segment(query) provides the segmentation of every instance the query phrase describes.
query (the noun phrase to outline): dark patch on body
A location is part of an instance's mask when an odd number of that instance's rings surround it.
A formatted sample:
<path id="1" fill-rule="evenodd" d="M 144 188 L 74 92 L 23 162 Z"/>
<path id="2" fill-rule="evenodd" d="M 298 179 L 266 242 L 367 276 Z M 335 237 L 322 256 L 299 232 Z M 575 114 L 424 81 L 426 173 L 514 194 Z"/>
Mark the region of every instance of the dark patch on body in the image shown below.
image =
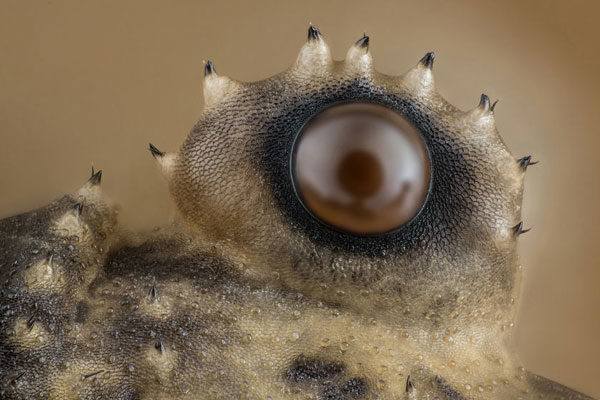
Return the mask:
<path id="1" fill-rule="evenodd" d="M 79 323 L 84 323 L 86 320 L 88 312 L 88 308 L 87 304 L 83 301 L 81 301 L 77 303 L 75 311 L 75 315 L 74 322 Z"/>
<path id="2" fill-rule="evenodd" d="M 444 395 L 447 400 L 466 400 L 461 393 L 455 389 L 450 385 L 440 376 L 436 376 L 434 379 L 434 383 L 436 384 L 439 391 Z"/>
<path id="3" fill-rule="evenodd" d="M 328 362 L 321 359 L 308 358 L 301 356 L 290 366 L 286 372 L 286 379 L 291 380 L 295 382 L 318 381 L 330 380 L 340 374 L 344 371 L 344 367 L 342 364 L 334 362 Z"/>
<path id="4" fill-rule="evenodd" d="M 367 394 L 368 388 L 367 381 L 363 378 L 352 378 L 342 387 L 342 392 L 351 398 L 359 398 L 363 397 Z"/>
<path id="5" fill-rule="evenodd" d="M 185 249 L 184 238 L 159 238 L 153 240 L 149 240 L 139 246 L 125 247 L 109 254 L 104 270 L 104 277 L 111 279 L 118 277 L 128 277 L 151 278 L 157 281 L 177 281 L 183 279 L 188 279 L 206 287 L 213 287 L 217 285 L 239 281 L 240 275 L 233 267 L 220 258 L 198 251 Z"/>
<path id="6" fill-rule="evenodd" d="M 285 379 L 292 384 L 311 388 L 316 391 L 318 397 L 327 400 L 336 400 L 359 399 L 365 398 L 368 392 L 368 385 L 366 379 L 357 377 L 348 379 L 345 364 L 335 361 L 328 361 L 324 359 L 307 357 L 300 355 L 285 372 Z"/>

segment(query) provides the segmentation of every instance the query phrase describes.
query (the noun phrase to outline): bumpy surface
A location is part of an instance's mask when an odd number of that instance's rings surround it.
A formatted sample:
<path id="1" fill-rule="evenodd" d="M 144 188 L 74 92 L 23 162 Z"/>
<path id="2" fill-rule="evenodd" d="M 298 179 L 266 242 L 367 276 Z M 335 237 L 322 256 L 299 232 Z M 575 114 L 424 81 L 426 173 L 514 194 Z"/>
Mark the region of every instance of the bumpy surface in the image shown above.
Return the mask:
<path id="1" fill-rule="evenodd" d="M 119 230 L 114 209 L 102 200 L 97 172 L 80 191 L 33 212 L 0 221 L 0 397 L 8 399 L 52 398 L 67 399 L 242 399 L 508 399 L 527 398 L 588 399 L 578 393 L 525 371 L 510 350 L 509 339 L 515 313 L 520 267 L 516 252 L 516 240 L 523 231 L 520 214 L 523 177 L 531 158 L 514 159 L 495 130 L 493 108 L 485 95 L 474 111 L 462 112 L 436 94 L 432 75 L 433 53 L 428 53 L 411 71 L 400 77 L 385 76 L 373 70 L 366 36 L 350 49 L 344 62 L 333 61 L 320 34 L 313 26 L 295 64 L 283 74 L 256 83 L 240 83 L 217 75 L 211 63 L 207 63 L 205 85 L 206 110 L 177 154 L 167 154 L 150 147 L 168 179 L 183 222 L 143 238 Z M 369 236 L 350 235 L 327 227 L 310 216 L 296 198 L 289 172 L 293 140 L 306 121 L 331 105 L 346 102 L 365 102 L 383 105 L 400 113 L 422 133 L 432 162 L 432 184 L 424 208 L 410 223 L 391 233 Z"/>

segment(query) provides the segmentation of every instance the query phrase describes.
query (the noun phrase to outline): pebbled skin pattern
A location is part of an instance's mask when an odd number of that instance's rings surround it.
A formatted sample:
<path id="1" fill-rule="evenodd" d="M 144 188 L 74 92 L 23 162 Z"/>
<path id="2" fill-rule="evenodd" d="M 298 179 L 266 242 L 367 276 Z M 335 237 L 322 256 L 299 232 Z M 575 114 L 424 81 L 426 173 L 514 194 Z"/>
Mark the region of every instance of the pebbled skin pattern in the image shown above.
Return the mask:
<path id="1" fill-rule="evenodd" d="M 525 167 L 510 153 L 495 129 L 494 111 L 485 95 L 474 110 L 459 111 L 436 93 L 432 74 L 433 54 L 429 54 L 402 77 L 387 76 L 374 71 L 366 37 L 356 42 L 344 61 L 333 61 L 320 33 L 313 26 L 296 62 L 287 71 L 260 82 L 242 83 L 217 75 L 211 63 L 207 64 L 204 90 L 206 109 L 177 154 L 152 151 L 166 177 L 181 217 L 177 223 L 143 236 L 119 228 L 115 209 L 102 195 L 98 173 L 77 192 L 40 209 L 0 221 L 0 398 L 7 399 L 360 399 L 586 399 L 590 398 L 524 370 L 509 345 L 518 299 L 520 270 L 516 247 L 521 232 L 520 211 Z M 355 236 L 334 230 L 311 217 L 296 198 L 290 178 L 290 156 L 295 137 L 306 121 L 329 106 L 345 102 L 370 102 L 390 107 L 412 122 L 424 136 L 432 162 L 432 185 L 422 211 L 408 224 L 391 233 L 377 236 Z"/>

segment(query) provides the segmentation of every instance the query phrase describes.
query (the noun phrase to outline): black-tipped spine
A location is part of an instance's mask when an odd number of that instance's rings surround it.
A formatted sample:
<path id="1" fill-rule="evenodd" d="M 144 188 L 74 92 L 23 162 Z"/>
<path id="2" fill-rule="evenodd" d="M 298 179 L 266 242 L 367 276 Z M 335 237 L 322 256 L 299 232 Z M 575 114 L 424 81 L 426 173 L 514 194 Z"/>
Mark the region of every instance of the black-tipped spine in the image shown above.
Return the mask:
<path id="1" fill-rule="evenodd" d="M 148 149 L 151 153 L 154 158 L 162 157 L 166 154 L 157 148 L 151 143 L 149 143 L 149 147 Z"/>
<path id="2" fill-rule="evenodd" d="M 28 329 L 32 329 L 36 321 L 36 317 L 32 315 L 29 319 L 28 318 L 27 325 Z"/>
<path id="3" fill-rule="evenodd" d="M 77 216 L 81 216 L 81 215 L 83 211 L 83 204 L 81 203 L 76 203 L 74 207 L 73 208 Z"/>
<path id="4" fill-rule="evenodd" d="M 155 349 L 161 353 L 162 354 L 164 354 L 166 350 L 164 343 L 161 341 L 157 341 L 155 344 Z"/>
<path id="5" fill-rule="evenodd" d="M 478 108 L 483 111 L 487 112 L 490 111 L 490 102 L 489 97 L 485 94 L 481 94 L 480 101 L 478 105 Z"/>
<path id="6" fill-rule="evenodd" d="M 370 41 L 369 37 L 365 34 L 363 34 L 363 37 L 356 42 L 355 45 L 356 47 L 364 50 L 365 52 L 368 51 L 369 47 L 369 41 Z"/>
<path id="7" fill-rule="evenodd" d="M 495 100 L 491 106 L 490 109 L 491 112 L 494 112 L 495 108 L 499 101 L 500 100 Z"/>
<path id="8" fill-rule="evenodd" d="M 16 377 L 15 376 L 12 380 L 13 383 L 17 383 L 17 381 L 19 381 L 25 374 L 25 372 L 23 372 L 19 373 Z"/>
<path id="9" fill-rule="evenodd" d="M 405 391 L 407 393 L 409 393 L 413 391 L 414 389 L 414 385 L 412 381 L 411 380 L 410 375 L 408 375 L 406 380 Z"/>
<path id="10" fill-rule="evenodd" d="M 513 232 L 515 236 L 518 236 L 525 233 L 530 231 L 531 229 L 532 228 L 524 229 L 523 228 L 523 223 L 521 220 L 519 223 L 512 228 Z"/>
<path id="11" fill-rule="evenodd" d="M 102 170 L 98 170 L 96 173 L 93 166 L 92 168 L 92 172 L 91 176 L 88 181 L 88 183 L 92 185 L 96 185 L 100 184 L 102 175 Z"/>
<path id="12" fill-rule="evenodd" d="M 216 71 L 212 62 L 211 60 L 207 61 L 204 67 L 204 75 L 205 77 L 216 74 Z"/>
<path id="13" fill-rule="evenodd" d="M 83 380 L 93 377 L 99 374 L 104 372 L 104 370 L 100 370 L 89 374 L 83 375 L 82 376 Z"/>
<path id="14" fill-rule="evenodd" d="M 532 161 L 532 156 L 530 155 L 528 155 L 517 160 L 517 162 L 522 170 L 525 171 L 528 167 L 528 166 L 537 164 L 540 161 Z"/>
<path id="15" fill-rule="evenodd" d="M 432 51 L 427 53 L 420 59 L 419 64 L 431 70 L 433 67 L 435 57 L 435 53 Z"/>
<path id="16" fill-rule="evenodd" d="M 315 40 L 321 40 L 322 38 L 322 36 L 320 32 L 315 26 L 311 25 L 310 25 L 308 29 L 307 41 L 309 42 Z"/>
<path id="17" fill-rule="evenodd" d="M 151 302 L 158 303 L 159 301 L 159 296 L 158 291 L 155 285 L 153 284 L 149 290 L 148 295 L 149 301 Z"/>

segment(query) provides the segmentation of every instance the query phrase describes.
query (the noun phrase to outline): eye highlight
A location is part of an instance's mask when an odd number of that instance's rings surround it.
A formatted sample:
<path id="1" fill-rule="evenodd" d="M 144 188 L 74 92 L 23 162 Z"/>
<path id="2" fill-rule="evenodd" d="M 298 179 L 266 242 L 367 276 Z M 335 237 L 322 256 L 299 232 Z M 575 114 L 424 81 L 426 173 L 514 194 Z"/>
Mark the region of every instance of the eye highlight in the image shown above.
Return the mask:
<path id="1" fill-rule="evenodd" d="M 306 209 L 318 220 L 339 230 L 361 235 L 380 234 L 394 230 L 408 223 L 421 209 L 426 199 L 431 179 L 431 168 L 427 148 L 418 130 L 397 112 L 380 105 L 365 103 L 353 103 L 330 107 L 310 120 L 297 136 L 292 153 L 292 178 L 296 194 Z"/>

